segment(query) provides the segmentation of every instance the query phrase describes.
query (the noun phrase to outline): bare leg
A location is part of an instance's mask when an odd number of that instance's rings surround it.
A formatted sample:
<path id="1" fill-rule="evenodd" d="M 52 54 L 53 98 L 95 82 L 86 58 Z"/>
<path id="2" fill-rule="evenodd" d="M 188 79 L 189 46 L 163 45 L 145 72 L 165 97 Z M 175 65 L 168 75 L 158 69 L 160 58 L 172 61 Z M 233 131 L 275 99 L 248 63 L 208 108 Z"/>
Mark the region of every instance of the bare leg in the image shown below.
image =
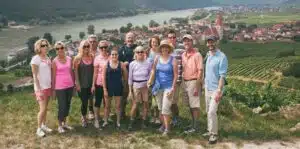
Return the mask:
<path id="1" fill-rule="evenodd" d="M 116 109 L 117 121 L 117 125 L 120 125 L 120 117 L 121 103 L 121 98 L 122 97 L 118 96 L 113 97 L 115 98 L 115 103 L 116 107 L 115 105 Z"/>

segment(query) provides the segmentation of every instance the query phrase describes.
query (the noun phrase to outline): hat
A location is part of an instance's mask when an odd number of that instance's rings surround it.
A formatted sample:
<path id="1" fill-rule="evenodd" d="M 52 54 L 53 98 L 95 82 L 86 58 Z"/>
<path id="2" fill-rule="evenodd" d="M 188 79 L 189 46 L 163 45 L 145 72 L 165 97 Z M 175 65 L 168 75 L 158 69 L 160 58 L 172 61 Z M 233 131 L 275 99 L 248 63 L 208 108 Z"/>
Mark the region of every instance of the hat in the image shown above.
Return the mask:
<path id="1" fill-rule="evenodd" d="M 217 40 L 215 36 L 211 36 L 207 37 L 206 41 L 213 40 L 211 41 L 216 41 Z"/>
<path id="2" fill-rule="evenodd" d="M 142 46 L 137 46 L 134 50 L 134 52 L 141 51 L 145 51 L 146 49 Z"/>
<path id="3" fill-rule="evenodd" d="M 174 48 L 168 41 L 169 40 L 162 40 L 160 43 L 159 49 L 161 49 L 163 47 L 167 46 L 170 50 L 172 52 Z"/>
<path id="4" fill-rule="evenodd" d="M 189 34 L 187 34 L 183 36 L 183 40 L 186 38 L 192 40 L 193 40 L 193 37 Z"/>

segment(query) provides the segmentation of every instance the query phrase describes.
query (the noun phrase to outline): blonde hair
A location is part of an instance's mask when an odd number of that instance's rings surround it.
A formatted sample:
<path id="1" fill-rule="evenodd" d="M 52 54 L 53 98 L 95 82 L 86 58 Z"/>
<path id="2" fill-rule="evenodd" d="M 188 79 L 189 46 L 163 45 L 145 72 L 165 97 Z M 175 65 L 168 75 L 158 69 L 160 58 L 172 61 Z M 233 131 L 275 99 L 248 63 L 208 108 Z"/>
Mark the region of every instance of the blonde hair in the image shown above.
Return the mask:
<path id="1" fill-rule="evenodd" d="M 134 59 L 136 60 L 137 59 L 137 55 L 136 52 L 138 51 L 142 51 L 146 52 L 147 51 L 146 48 L 145 48 L 142 46 L 137 46 L 134 50 Z M 145 52 L 144 54 L 146 54 Z"/>
<path id="2" fill-rule="evenodd" d="M 63 46 L 65 49 L 65 44 L 61 41 L 57 41 L 54 46 L 54 48 L 57 48 L 59 46 Z"/>
<path id="3" fill-rule="evenodd" d="M 87 43 L 88 43 L 89 46 L 90 44 L 89 43 L 88 40 L 82 40 L 80 43 L 79 47 L 78 48 L 78 54 L 76 55 L 74 60 L 79 60 L 83 57 L 83 53 L 84 49 L 83 48 L 86 42 Z M 89 49 L 88 51 L 88 55 L 91 56 L 93 55 L 91 53 Z"/>
<path id="4" fill-rule="evenodd" d="M 34 45 L 34 51 L 36 54 L 40 54 L 41 50 L 40 50 L 42 42 L 46 42 L 48 46 L 49 49 L 50 47 L 50 46 L 49 42 L 45 39 L 40 39 L 36 41 Z"/>

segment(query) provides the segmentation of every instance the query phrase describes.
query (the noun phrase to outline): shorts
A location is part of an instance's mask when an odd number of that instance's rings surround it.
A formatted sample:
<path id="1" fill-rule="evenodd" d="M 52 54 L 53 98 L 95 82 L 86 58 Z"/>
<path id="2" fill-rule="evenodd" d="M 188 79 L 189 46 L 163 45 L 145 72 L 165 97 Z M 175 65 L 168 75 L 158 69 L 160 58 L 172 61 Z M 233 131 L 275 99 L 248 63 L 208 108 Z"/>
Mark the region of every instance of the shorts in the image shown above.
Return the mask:
<path id="1" fill-rule="evenodd" d="M 184 81 L 183 83 L 183 87 L 185 91 L 188 94 L 186 94 L 188 98 L 187 99 L 189 100 L 185 100 L 186 104 L 191 108 L 200 108 L 200 97 L 201 91 L 199 88 L 198 95 L 199 96 L 194 96 L 194 91 L 196 87 L 196 84 L 197 80 L 193 80 L 189 81 Z"/>
<path id="2" fill-rule="evenodd" d="M 135 102 L 148 102 L 148 89 L 147 87 L 143 87 L 141 88 L 133 88 L 133 94 Z"/>
<path id="3" fill-rule="evenodd" d="M 159 111 L 164 115 L 171 115 L 172 113 L 171 108 L 172 104 L 173 96 L 169 97 L 167 95 L 170 91 L 170 89 L 165 89 L 163 90 L 159 90 L 156 96 L 156 99 Z"/>
<path id="4" fill-rule="evenodd" d="M 45 89 L 40 91 L 35 91 L 36 100 L 39 101 L 45 100 L 46 98 L 52 95 L 52 89 L 51 88 L 47 88 L 49 89 Z"/>

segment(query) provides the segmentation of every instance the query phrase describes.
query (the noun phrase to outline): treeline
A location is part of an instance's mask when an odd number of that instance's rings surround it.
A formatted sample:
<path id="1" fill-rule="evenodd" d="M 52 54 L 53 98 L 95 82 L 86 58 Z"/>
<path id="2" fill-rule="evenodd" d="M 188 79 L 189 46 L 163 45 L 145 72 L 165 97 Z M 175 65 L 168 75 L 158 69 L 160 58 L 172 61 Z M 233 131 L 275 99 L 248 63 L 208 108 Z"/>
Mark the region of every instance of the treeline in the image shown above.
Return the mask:
<path id="1" fill-rule="evenodd" d="M 13 20 L 27 22 L 31 22 L 32 24 L 42 22 L 42 24 L 46 24 L 50 22 L 64 23 L 66 21 L 71 19 L 75 21 L 88 20 L 105 17 L 126 16 L 135 15 L 139 13 L 146 13 L 150 10 L 168 10 L 177 9 L 198 8 L 203 6 L 207 6 L 211 4 L 210 1 L 206 2 L 195 0 L 189 0 L 185 1 L 179 0 L 108 0 L 90 0 L 86 1 L 80 0 L 51 0 L 53 1 L 45 0 L 17 0 L 13 1 L 0 1 L 0 14 L 7 16 L 9 20 Z"/>

